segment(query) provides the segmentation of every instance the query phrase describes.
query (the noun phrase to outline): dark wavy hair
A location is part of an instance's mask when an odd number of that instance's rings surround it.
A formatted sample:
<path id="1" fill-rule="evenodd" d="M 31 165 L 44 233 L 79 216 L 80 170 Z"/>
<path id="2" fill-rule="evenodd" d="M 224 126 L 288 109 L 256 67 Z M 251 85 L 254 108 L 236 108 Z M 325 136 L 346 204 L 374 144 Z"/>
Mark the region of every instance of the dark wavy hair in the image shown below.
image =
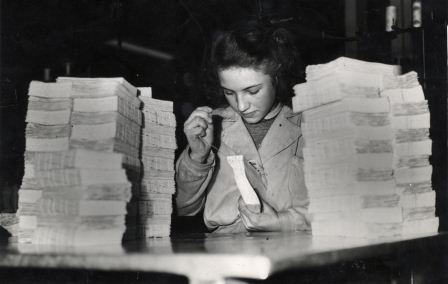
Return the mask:
<path id="1" fill-rule="evenodd" d="M 208 50 L 207 61 L 202 69 L 203 73 L 202 76 L 206 95 L 212 104 L 221 105 L 226 103 L 220 87 L 218 72 L 221 70 L 233 67 L 249 67 L 258 70 L 262 70 L 272 78 L 276 92 L 277 100 L 282 102 L 287 105 L 291 105 L 291 98 L 293 95 L 293 85 L 300 83 L 304 81 L 304 67 L 293 36 L 286 28 L 273 26 L 268 24 L 257 21 L 239 23 L 228 30 L 217 32 L 214 37 Z"/>

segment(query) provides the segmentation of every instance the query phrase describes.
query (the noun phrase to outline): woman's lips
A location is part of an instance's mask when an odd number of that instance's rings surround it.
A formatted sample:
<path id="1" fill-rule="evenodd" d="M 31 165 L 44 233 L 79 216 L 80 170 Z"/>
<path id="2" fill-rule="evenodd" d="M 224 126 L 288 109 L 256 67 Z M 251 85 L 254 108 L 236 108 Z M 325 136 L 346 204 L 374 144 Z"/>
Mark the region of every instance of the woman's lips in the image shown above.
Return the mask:
<path id="1" fill-rule="evenodd" d="M 255 116 L 256 115 L 256 111 L 254 111 L 252 112 L 246 114 L 244 113 L 241 115 L 246 118 L 251 118 Z"/>

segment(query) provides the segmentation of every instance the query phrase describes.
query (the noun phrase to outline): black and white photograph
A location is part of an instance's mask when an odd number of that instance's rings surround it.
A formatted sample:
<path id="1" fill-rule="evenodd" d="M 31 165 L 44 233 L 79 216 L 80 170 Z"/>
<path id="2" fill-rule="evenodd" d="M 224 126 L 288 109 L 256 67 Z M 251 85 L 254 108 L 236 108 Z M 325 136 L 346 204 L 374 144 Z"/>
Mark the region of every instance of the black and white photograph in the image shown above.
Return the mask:
<path id="1" fill-rule="evenodd" d="M 293 284 L 377 284 L 448 284 L 448 96 L 448 2 L 444 0 L 0 0 L 0 284 L 177 284 Z"/>

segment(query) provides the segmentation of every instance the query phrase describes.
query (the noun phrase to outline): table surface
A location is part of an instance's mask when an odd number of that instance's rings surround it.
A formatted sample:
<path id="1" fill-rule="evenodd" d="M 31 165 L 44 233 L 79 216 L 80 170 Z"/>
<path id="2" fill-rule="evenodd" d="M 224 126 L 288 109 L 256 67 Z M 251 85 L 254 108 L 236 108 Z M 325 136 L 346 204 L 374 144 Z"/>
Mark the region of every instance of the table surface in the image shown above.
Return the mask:
<path id="1" fill-rule="evenodd" d="M 265 279 L 274 273 L 288 269 L 312 267 L 363 258 L 394 254 L 415 248 L 424 249 L 430 246 L 441 246 L 448 242 L 448 234 L 442 233 L 407 237 L 376 239 L 372 240 L 355 238 L 329 237 L 317 237 L 301 232 L 292 233 L 265 233 L 189 235 L 180 237 L 149 239 L 142 241 L 125 243 L 121 246 L 63 247 L 23 244 L 0 244 L 0 267 L 27 267 L 131 271 L 156 272 L 176 274 L 186 276 L 193 282 L 217 281 L 227 278 Z"/>

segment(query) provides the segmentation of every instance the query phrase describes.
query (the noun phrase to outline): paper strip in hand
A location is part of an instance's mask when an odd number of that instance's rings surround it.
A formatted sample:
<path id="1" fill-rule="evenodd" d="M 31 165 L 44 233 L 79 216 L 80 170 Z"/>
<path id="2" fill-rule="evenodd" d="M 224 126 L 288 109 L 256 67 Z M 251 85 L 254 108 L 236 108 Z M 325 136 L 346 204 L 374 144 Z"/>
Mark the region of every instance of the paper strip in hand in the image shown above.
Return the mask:
<path id="1" fill-rule="evenodd" d="M 245 167 L 242 155 L 236 155 L 234 156 L 227 156 L 227 160 L 233 170 L 235 181 L 245 203 L 249 205 L 256 205 L 260 206 L 260 202 L 257 195 L 255 191 L 252 187 L 247 178 L 245 172 Z"/>

